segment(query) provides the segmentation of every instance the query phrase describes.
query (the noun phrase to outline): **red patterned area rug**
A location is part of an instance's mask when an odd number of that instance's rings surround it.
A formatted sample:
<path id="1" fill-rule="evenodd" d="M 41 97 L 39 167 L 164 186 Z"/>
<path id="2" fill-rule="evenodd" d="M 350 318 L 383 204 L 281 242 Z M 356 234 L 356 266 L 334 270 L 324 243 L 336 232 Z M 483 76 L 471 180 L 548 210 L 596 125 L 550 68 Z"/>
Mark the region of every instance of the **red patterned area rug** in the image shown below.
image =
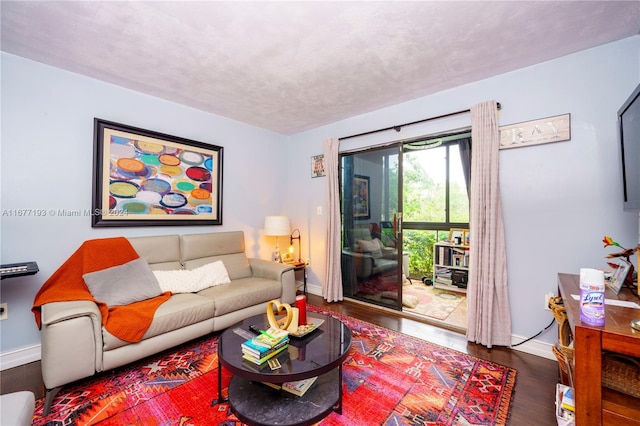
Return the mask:
<path id="1" fill-rule="evenodd" d="M 344 322 L 353 332 L 352 347 L 343 368 L 343 414 L 332 413 L 318 425 L 501 425 L 507 423 L 516 380 L 516 370 L 466 355 L 462 353 L 346 316 L 327 312 L 310 305 L 308 310 L 331 315 Z M 228 404 L 217 404 L 217 352 L 218 334 L 196 340 L 133 364 L 64 387 L 54 400 L 50 416 L 42 417 L 43 399 L 37 401 L 33 425 L 202 425 L 237 426 L 241 424 L 230 411 Z M 230 376 L 225 370 L 223 374 L 223 387 L 229 383 Z"/>

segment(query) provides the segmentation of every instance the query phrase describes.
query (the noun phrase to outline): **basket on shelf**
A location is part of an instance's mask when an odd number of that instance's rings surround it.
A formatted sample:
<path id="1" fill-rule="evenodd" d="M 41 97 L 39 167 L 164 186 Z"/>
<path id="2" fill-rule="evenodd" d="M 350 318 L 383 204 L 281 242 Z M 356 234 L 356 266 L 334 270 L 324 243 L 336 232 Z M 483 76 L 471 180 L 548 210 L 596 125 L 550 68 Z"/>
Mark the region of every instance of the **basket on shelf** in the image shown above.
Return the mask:
<path id="1" fill-rule="evenodd" d="M 602 386 L 640 398 L 640 358 L 636 358 L 615 353 L 604 352 L 602 359 Z"/>

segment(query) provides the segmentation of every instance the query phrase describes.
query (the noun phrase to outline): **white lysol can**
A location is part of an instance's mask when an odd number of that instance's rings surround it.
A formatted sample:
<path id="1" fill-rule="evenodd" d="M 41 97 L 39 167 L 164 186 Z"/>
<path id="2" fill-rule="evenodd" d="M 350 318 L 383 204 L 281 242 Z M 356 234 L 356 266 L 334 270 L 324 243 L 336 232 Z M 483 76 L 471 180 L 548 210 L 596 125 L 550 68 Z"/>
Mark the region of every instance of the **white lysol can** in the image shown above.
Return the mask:
<path id="1" fill-rule="evenodd" d="M 600 270 L 587 268 L 580 269 L 580 320 L 585 323 L 597 326 L 601 326 L 605 324 L 605 289 L 604 272 Z"/>

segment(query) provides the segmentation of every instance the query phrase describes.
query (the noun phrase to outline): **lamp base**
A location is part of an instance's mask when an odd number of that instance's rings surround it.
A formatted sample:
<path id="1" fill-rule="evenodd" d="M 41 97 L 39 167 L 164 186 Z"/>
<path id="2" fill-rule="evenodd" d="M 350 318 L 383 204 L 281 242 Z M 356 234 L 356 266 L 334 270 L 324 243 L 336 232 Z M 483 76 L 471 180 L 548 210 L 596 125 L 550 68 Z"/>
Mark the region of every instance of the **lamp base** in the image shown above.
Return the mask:
<path id="1" fill-rule="evenodd" d="M 272 256 L 272 260 L 279 263 L 282 263 L 282 259 L 281 254 L 279 250 L 277 250 L 273 252 Z"/>

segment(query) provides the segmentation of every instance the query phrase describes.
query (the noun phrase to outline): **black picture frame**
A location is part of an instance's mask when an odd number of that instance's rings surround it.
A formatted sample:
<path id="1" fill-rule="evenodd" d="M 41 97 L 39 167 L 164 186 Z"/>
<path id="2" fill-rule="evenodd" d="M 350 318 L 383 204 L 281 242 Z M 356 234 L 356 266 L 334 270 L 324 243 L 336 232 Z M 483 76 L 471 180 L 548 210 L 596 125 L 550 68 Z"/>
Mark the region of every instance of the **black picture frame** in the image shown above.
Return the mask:
<path id="1" fill-rule="evenodd" d="M 91 227 L 183 226 L 206 225 L 222 225 L 222 187 L 223 147 L 130 126 L 101 119 L 94 117 L 94 148 Z"/>
<path id="2" fill-rule="evenodd" d="M 626 261 L 621 259 L 617 264 L 609 263 L 610 266 L 614 266 L 614 270 L 612 272 L 611 277 L 607 282 L 607 286 L 617 294 L 618 294 L 625 283 L 628 275 L 631 270 L 631 264 Z"/>
<path id="3" fill-rule="evenodd" d="M 353 190 L 353 214 L 355 220 L 366 220 L 370 219 L 371 212 L 370 209 L 370 176 L 354 175 Z"/>

